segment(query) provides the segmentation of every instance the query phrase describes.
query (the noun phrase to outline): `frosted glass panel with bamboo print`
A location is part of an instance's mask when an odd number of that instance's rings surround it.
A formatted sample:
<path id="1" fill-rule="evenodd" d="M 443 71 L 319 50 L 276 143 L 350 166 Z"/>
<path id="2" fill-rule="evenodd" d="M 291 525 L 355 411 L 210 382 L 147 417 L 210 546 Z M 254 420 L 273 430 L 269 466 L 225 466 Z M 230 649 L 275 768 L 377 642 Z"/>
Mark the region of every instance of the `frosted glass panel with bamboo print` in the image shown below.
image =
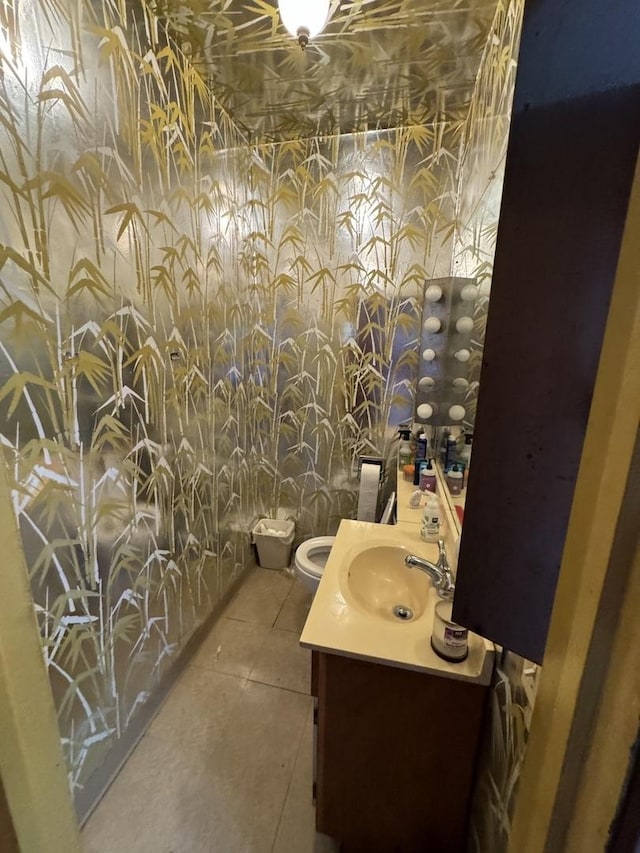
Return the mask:
<path id="1" fill-rule="evenodd" d="M 231 326 L 227 305 L 238 304 L 242 285 L 236 259 L 247 231 L 242 216 L 242 183 L 236 165 L 237 134 L 201 79 L 142 6 L 139 21 L 119 17 L 115 6 L 53 2 L 28 9 L 1 4 L 0 152 L 0 439 L 13 481 L 13 505 L 23 538 L 46 662 L 56 703 L 72 788 L 78 792 L 129 725 L 197 625 L 203 621 L 250 558 L 247 536 L 219 524 L 234 474 L 216 470 L 215 435 L 230 418 L 244 419 L 248 402 L 229 377 L 238 364 L 238 351 L 218 346 Z M 232 443 L 241 448 L 244 435 L 239 432 Z"/>

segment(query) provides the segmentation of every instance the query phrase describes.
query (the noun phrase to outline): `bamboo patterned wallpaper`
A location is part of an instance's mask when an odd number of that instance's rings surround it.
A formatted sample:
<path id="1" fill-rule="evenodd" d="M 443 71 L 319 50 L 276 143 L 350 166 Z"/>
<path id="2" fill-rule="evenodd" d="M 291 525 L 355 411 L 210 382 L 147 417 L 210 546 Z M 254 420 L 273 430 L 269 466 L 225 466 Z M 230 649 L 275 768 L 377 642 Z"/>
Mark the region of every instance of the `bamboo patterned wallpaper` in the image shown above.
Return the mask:
<path id="1" fill-rule="evenodd" d="M 0 439 L 13 481 L 13 500 L 32 581 L 33 595 L 73 790 L 77 794 L 148 698 L 196 626 L 203 621 L 250 557 L 246 532 L 219 520 L 238 499 L 236 452 L 244 451 L 250 407 L 246 387 L 234 378 L 244 367 L 239 349 L 246 335 L 242 273 L 237 260 L 249 231 L 249 208 L 243 204 L 239 136 L 198 76 L 147 12 L 138 22 L 118 14 L 123 5 L 55 2 L 33 6 L 1 4 L 0 151 Z"/>
<path id="2" fill-rule="evenodd" d="M 496 8 L 496 0 L 475 0 L 471 3 L 441 0 L 331 0 L 328 20 L 322 33 L 313 39 L 305 52 L 294 49 L 293 40 L 281 24 L 275 0 L 155 0 L 157 13 L 168 21 L 196 65 L 212 80 L 215 92 L 248 139 L 261 142 L 429 124 L 438 121 L 465 121 L 479 63 Z"/>
<path id="3" fill-rule="evenodd" d="M 280 507 L 296 518 L 299 536 L 335 531 L 340 518 L 354 514 L 356 484 L 350 474 L 359 454 L 390 455 L 389 425 L 411 416 L 417 357 L 422 282 L 450 266 L 451 238 L 440 233 L 453 216 L 460 124 L 296 141 L 259 147 L 250 172 L 257 231 L 252 235 L 254 274 L 252 289 L 259 312 L 255 319 L 252 356 L 255 411 L 251 424 L 255 457 L 249 463 L 259 484 L 257 497 L 262 509 Z"/>
<path id="4" fill-rule="evenodd" d="M 482 189 L 469 183 L 481 146 L 504 145 L 505 120 L 488 123 L 478 114 L 394 128 L 253 144 L 215 98 L 207 81 L 162 22 L 145 4 L 50 0 L 28 8 L 0 0 L 0 440 L 13 483 L 13 506 L 22 534 L 46 663 L 54 693 L 72 789 L 79 800 L 111 750 L 121 742 L 189 639 L 252 559 L 247 534 L 257 516 L 276 513 L 296 519 L 297 539 L 331 532 L 356 509 L 353 463 L 361 453 L 391 455 L 394 426 L 412 414 L 424 280 L 459 273 L 460 260 L 485 258 L 484 235 L 495 229 L 496 205 L 479 230 L 472 224 Z M 509 63 L 475 86 L 479 104 L 496 88 L 513 86 Z"/>

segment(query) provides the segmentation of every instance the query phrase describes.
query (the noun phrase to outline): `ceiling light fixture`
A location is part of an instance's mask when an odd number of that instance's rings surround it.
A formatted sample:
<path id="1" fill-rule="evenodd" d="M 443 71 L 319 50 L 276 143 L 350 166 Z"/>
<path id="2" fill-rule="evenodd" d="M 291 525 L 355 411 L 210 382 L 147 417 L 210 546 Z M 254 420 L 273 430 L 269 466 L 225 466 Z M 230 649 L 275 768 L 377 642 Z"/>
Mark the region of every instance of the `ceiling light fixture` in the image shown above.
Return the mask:
<path id="1" fill-rule="evenodd" d="M 297 40 L 304 51 L 310 39 L 319 34 L 325 26 L 329 11 L 330 0 L 278 0 L 280 15 L 282 22 L 286 28 Z"/>

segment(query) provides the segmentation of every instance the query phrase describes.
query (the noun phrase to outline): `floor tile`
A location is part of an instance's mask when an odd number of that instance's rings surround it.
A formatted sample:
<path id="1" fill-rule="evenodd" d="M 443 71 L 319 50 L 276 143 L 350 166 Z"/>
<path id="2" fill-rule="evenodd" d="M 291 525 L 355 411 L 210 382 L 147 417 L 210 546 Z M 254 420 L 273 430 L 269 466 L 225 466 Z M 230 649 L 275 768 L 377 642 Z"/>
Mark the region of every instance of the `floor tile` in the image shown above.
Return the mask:
<path id="1" fill-rule="evenodd" d="M 212 672 L 200 667 L 190 666 L 180 677 L 149 727 L 148 733 L 151 737 L 182 745 L 186 743 L 203 744 L 210 743 L 218 737 L 242 696 L 242 679 L 221 673 Z"/>
<path id="2" fill-rule="evenodd" d="M 300 635 L 307 618 L 313 598 L 313 594 L 301 582 L 296 580 L 291 589 L 284 603 L 275 623 L 275 627 L 283 630 L 287 630 L 295 632 Z"/>
<path id="3" fill-rule="evenodd" d="M 224 612 L 226 617 L 263 625 L 271 627 L 276 620 L 294 582 L 293 577 L 287 573 L 266 569 L 257 568 L 251 574 L 234 597 Z"/>
<path id="4" fill-rule="evenodd" d="M 310 691 L 311 665 L 311 651 L 299 646 L 299 639 L 297 633 L 272 628 L 266 638 L 249 676 L 250 680 L 303 693 L 308 695 Z"/>
<path id="5" fill-rule="evenodd" d="M 272 853 L 338 853 L 339 845 L 332 839 L 315 831 L 315 808 L 312 801 L 313 767 L 313 725 L 312 714 L 309 714 L 298 752 L 294 769 L 287 795 Z"/>
<path id="6" fill-rule="evenodd" d="M 172 739 L 147 734 L 143 739 L 88 822 L 83 832 L 86 853 L 267 853 L 271 851 L 283 807 L 311 700 L 299 694 L 263 685 L 234 679 L 242 688 L 242 701 L 236 705 L 234 714 L 216 737 L 197 741 L 175 734 Z"/>
<path id="7" fill-rule="evenodd" d="M 282 573 L 257 569 L 213 629 L 174 686 L 145 735 L 83 829 L 84 853 L 272 853 L 276 843 L 278 853 L 335 853 L 328 839 L 314 833 L 314 810 L 310 800 L 311 768 L 309 676 L 310 652 L 299 647 L 294 613 L 304 599 L 292 590 L 293 580 Z M 291 611 L 281 620 L 289 629 L 271 627 L 287 600 Z M 308 747 L 301 748 L 303 734 Z"/>
<path id="8" fill-rule="evenodd" d="M 248 853 L 270 853 L 273 845 L 304 727 L 311 703 L 310 697 L 256 683 L 244 682 L 244 697 L 225 730 L 216 758 L 215 780 L 211 788 L 211 809 L 224 850 L 233 853 L 241 851 Z"/>
<path id="9" fill-rule="evenodd" d="M 188 745 L 181 749 L 173 743 L 147 735 L 143 739 L 85 826 L 82 832 L 84 853 L 211 853 L 216 849 L 223 853 L 224 848 L 215 846 L 215 826 L 208 818 L 208 811 L 205 806 L 207 791 L 211 789 L 210 777 L 212 762 L 207 760 L 200 749 Z"/>
<path id="10" fill-rule="evenodd" d="M 211 670 L 241 677 L 248 677 L 270 630 L 267 626 L 227 618 L 223 616 L 218 621 L 203 642 L 191 661 L 193 665 Z"/>

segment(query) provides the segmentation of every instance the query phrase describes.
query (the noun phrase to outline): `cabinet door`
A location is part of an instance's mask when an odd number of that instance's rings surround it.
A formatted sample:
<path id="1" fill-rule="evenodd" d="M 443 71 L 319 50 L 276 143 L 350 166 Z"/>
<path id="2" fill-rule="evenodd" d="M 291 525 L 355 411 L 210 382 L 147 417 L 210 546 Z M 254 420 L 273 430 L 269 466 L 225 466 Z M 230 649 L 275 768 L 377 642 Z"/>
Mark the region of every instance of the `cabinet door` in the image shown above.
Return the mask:
<path id="1" fill-rule="evenodd" d="M 488 319 L 453 616 L 456 621 L 535 662 L 542 660 L 623 230 L 640 137 L 640 87 L 635 85 L 593 93 L 592 80 L 571 94 L 576 68 L 556 99 L 549 92 L 558 81 L 547 76 L 546 48 L 558 59 L 550 12 L 540 26 L 533 6 L 525 18 Z M 559 58 L 556 74 L 568 69 L 585 37 L 582 26 L 571 32 L 565 59 Z M 604 33 L 590 33 L 599 42 L 611 36 L 605 18 Z M 585 42 L 584 57 L 603 56 Z M 607 55 L 616 53 L 615 38 Z"/>
<path id="2" fill-rule="evenodd" d="M 318 782 L 316 806 L 316 829 L 335 838 L 349 851 L 420 853 L 427 850 L 439 853 L 460 853 L 464 848 L 471 787 L 487 688 L 474 684 L 324 653 L 320 654 L 318 758 Z"/>

